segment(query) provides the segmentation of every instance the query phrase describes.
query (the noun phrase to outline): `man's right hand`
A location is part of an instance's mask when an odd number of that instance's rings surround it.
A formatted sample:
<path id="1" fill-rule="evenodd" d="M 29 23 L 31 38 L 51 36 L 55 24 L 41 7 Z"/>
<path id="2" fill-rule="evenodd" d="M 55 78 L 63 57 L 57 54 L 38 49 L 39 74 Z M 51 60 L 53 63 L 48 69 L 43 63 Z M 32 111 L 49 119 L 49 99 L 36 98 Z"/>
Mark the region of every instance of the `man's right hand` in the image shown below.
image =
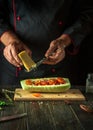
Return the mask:
<path id="1" fill-rule="evenodd" d="M 5 46 L 4 50 L 3 51 L 4 56 L 8 61 L 9 62 L 13 65 L 17 67 L 19 67 L 23 64 L 22 63 L 19 57 L 18 58 L 18 53 L 22 51 L 22 50 L 26 50 L 29 55 L 31 56 L 31 52 L 32 53 L 30 49 L 21 41 L 12 33 L 8 32 L 10 33 L 7 32 L 1 36 L 1 41 Z"/>
<path id="2" fill-rule="evenodd" d="M 21 42 L 17 43 L 16 42 L 12 43 L 6 46 L 4 49 L 3 53 L 6 59 L 12 64 L 17 67 L 19 67 L 23 64 L 22 63 L 19 57 L 18 58 L 18 53 L 23 50 L 26 50 L 29 55 L 31 55 L 31 51 L 26 47 L 28 46 L 26 46 Z"/>

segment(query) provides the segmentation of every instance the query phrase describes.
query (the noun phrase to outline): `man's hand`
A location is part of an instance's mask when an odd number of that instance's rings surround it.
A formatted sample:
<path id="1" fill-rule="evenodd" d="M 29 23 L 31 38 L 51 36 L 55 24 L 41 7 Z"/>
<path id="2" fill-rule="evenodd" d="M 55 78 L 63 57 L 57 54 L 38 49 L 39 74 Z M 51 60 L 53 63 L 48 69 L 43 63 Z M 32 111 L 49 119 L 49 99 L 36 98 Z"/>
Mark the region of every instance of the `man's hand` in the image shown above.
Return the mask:
<path id="1" fill-rule="evenodd" d="M 23 50 L 26 50 L 29 55 L 31 55 L 31 51 L 21 42 L 14 42 L 10 44 L 5 47 L 3 53 L 6 59 L 12 64 L 17 67 L 19 67 L 23 64 L 22 63 L 19 57 L 18 58 L 18 53 Z"/>
<path id="2" fill-rule="evenodd" d="M 64 34 L 62 36 L 55 40 L 54 40 L 51 42 L 49 47 L 46 53 L 45 52 L 45 57 L 49 58 L 48 59 L 48 60 L 43 63 L 48 64 L 53 65 L 58 63 L 64 59 L 65 57 L 65 47 L 69 46 L 71 43 L 71 39 L 68 35 Z"/>
<path id="3" fill-rule="evenodd" d="M 18 56 L 18 53 L 23 50 L 26 50 L 29 55 L 31 56 L 31 50 L 21 41 L 19 39 L 13 32 L 9 31 L 7 32 L 5 32 L 1 37 L 1 41 L 5 46 L 3 53 L 6 59 L 12 64 L 17 67 L 19 67 L 23 64 L 22 63 Z"/>

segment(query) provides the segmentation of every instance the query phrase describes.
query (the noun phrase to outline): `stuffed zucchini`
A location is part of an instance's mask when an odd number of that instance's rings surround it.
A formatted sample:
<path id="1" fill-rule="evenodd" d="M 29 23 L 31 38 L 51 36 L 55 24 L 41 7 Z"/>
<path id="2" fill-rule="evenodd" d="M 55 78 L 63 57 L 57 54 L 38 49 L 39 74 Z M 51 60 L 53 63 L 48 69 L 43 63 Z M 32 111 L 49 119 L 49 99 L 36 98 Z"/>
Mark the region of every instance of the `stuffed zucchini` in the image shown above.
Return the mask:
<path id="1" fill-rule="evenodd" d="M 64 92 L 68 90 L 69 88 L 70 90 L 71 85 L 68 78 L 56 77 L 53 77 L 49 78 L 43 78 L 33 79 L 29 79 L 21 80 L 20 82 L 22 89 L 27 90 L 31 92 Z"/>

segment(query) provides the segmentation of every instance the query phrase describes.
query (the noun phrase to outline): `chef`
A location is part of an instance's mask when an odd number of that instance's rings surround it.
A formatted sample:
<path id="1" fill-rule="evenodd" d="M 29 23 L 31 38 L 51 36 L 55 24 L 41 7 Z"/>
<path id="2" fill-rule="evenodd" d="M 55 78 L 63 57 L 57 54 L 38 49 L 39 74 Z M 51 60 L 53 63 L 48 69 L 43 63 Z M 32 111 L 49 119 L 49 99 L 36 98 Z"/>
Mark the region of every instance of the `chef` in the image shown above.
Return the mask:
<path id="1" fill-rule="evenodd" d="M 44 77 L 59 76 L 65 77 L 66 76 L 71 79 L 71 83 L 75 75 L 73 75 L 73 74 L 75 67 L 75 63 L 74 66 L 70 66 L 73 59 L 72 55 L 77 53 L 81 43 L 85 38 L 86 37 L 91 33 L 93 25 L 93 7 L 92 0 L 56 0 L 19 0 L 21 1 L 15 0 L 0 0 L 0 43 L 1 41 L 0 48 L 0 85 L 19 85 L 19 83 L 21 79 L 32 78 Z M 36 71 L 33 71 L 29 73 L 25 72 L 23 66 L 22 62 L 18 56 L 19 52 L 23 51 L 24 49 L 35 62 L 36 62 L 43 58 L 43 57 L 47 57 L 49 59 L 36 69 Z"/>

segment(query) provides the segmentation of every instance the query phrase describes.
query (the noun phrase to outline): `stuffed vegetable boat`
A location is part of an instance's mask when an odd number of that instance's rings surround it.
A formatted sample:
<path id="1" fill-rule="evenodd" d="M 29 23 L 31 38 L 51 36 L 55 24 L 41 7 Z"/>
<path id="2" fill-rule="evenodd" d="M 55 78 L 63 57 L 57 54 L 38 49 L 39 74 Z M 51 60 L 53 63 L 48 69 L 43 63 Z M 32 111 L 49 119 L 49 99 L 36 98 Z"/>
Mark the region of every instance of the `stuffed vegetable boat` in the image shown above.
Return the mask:
<path id="1" fill-rule="evenodd" d="M 20 81 L 21 86 L 23 90 L 27 90 L 31 92 L 64 92 L 70 89 L 71 85 L 69 79 L 68 78 L 56 77 L 51 77 L 49 78 L 44 78 L 30 79 L 25 79 Z"/>

